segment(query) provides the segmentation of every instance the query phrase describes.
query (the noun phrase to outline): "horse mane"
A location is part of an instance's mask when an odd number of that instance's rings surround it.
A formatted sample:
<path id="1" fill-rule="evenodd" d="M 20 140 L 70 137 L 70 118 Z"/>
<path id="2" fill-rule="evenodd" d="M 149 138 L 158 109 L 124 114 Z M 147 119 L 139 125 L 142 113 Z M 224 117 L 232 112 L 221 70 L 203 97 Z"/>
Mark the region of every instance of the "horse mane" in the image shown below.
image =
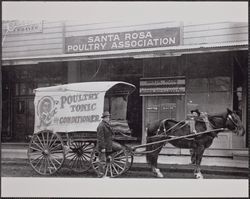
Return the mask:
<path id="1" fill-rule="evenodd" d="M 218 122 L 219 119 L 225 121 L 226 117 L 228 113 L 226 112 L 221 113 L 209 114 L 208 117 L 209 122 L 215 127 L 216 127 L 216 123 L 217 125 L 216 120 Z"/>

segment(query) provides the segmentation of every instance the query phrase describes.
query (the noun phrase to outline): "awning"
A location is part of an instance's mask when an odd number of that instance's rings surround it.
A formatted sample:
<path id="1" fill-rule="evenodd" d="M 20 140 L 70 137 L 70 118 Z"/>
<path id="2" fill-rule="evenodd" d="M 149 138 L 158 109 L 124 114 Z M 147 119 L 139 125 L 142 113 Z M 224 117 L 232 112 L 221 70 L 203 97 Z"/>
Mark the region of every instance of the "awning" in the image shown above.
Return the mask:
<path id="1" fill-rule="evenodd" d="M 74 61 L 84 60 L 99 59 L 105 59 L 124 58 L 128 58 L 130 57 L 135 58 L 158 57 L 175 56 L 179 56 L 183 54 L 200 53 L 210 52 L 225 51 L 248 50 L 248 41 L 244 41 L 240 42 L 236 41 L 234 42 L 206 44 L 186 45 L 167 47 L 152 48 L 142 49 L 134 49 L 126 50 L 108 51 L 96 52 L 82 53 L 68 54 L 52 55 L 36 56 L 26 57 L 6 58 L 2 58 L 2 65 L 10 65 L 33 64 L 37 64 L 43 62 L 51 62 Z"/>

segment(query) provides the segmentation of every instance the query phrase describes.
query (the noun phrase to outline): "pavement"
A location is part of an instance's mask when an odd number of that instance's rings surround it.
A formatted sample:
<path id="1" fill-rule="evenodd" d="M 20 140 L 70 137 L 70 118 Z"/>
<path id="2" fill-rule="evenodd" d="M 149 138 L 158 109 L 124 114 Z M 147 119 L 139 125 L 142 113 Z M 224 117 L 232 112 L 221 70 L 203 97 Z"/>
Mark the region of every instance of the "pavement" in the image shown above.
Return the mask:
<path id="1" fill-rule="evenodd" d="M 222 157 L 208 157 L 204 156 L 202 160 L 201 166 L 204 173 L 221 174 L 230 175 L 245 176 L 249 176 L 249 161 L 245 159 L 237 159 Z M 158 164 L 159 168 L 174 171 L 183 172 L 187 172 L 193 171 L 194 167 L 193 165 L 190 165 L 190 155 L 159 155 Z M 22 160 L 22 162 L 27 161 L 27 154 L 28 144 L 13 144 L 9 143 L 7 144 L 1 144 L 1 156 L 2 162 L 11 161 L 12 163 L 19 160 Z M 141 156 L 134 156 L 133 167 L 139 167 L 142 169 L 149 169 L 149 167 L 146 163 L 146 159 L 145 154 Z"/>

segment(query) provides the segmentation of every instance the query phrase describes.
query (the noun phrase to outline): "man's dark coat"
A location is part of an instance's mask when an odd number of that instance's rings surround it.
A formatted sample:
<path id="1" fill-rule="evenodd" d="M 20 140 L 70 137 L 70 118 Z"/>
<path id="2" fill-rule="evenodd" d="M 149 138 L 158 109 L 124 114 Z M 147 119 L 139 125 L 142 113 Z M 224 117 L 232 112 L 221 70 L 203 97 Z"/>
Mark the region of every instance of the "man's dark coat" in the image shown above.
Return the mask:
<path id="1" fill-rule="evenodd" d="M 98 150 L 105 149 L 106 149 L 107 152 L 111 152 L 112 150 L 112 134 L 113 136 L 112 130 L 110 126 L 110 124 L 103 120 L 101 121 L 97 128 L 97 144 Z"/>

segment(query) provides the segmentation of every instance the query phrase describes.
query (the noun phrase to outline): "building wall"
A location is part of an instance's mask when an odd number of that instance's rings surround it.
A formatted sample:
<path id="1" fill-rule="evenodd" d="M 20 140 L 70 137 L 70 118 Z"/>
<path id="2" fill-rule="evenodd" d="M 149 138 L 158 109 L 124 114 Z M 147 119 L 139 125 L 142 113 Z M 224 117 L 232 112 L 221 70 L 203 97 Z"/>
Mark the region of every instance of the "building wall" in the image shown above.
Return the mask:
<path id="1" fill-rule="evenodd" d="M 112 23 L 104 23 L 84 24 L 79 21 L 57 21 L 53 22 L 49 21 L 43 21 L 43 32 L 31 33 L 14 34 L 10 32 L 6 33 L 6 29 L 2 29 L 2 37 L 4 37 L 4 42 L 2 46 L 2 52 L 3 58 L 11 58 L 35 56 L 59 55 L 64 54 L 64 45 L 65 37 L 76 36 L 80 36 L 103 33 L 111 33 L 124 31 L 143 30 L 154 29 L 166 27 L 181 27 L 181 43 L 185 45 L 209 44 L 216 43 L 230 42 L 243 41 L 248 41 L 248 23 L 242 23 L 221 22 L 213 23 L 199 23 L 201 24 L 174 22 L 165 22 L 150 24 L 133 25 L 120 22 Z"/>
<path id="2" fill-rule="evenodd" d="M 40 56 L 43 55 L 53 55 L 62 54 L 63 44 L 64 33 L 63 28 L 63 22 L 53 22 L 43 21 L 43 27 L 42 32 L 34 33 L 24 33 L 20 34 L 8 32 L 6 33 L 7 30 L 5 29 L 2 30 L 2 37 L 5 37 L 4 42 L 2 45 L 2 54 L 3 58 L 18 57 Z"/>
<path id="3" fill-rule="evenodd" d="M 178 99 L 178 107 L 184 107 L 177 110 L 176 120 L 182 120 L 189 111 L 188 101 L 190 101 L 200 104 L 201 111 L 214 112 L 229 107 L 233 107 L 233 99 L 232 95 L 233 89 L 233 68 L 236 68 L 233 63 L 232 57 L 230 53 L 208 53 L 210 49 L 206 49 L 203 53 L 190 55 L 193 53 L 191 49 L 186 55 L 176 55 L 168 57 L 159 54 L 157 58 L 147 58 L 143 56 L 135 59 L 119 59 L 114 55 L 114 59 L 106 59 L 86 60 L 90 58 L 82 54 L 76 61 L 73 54 L 70 61 L 64 62 L 57 58 L 56 63 L 63 65 L 66 70 L 62 76 L 68 80 L 61 80 L 61 82 L 67 83 L 83 81 L 110 80 L 120 80 L 129 82 L 136 85 L 138 89 L 140 77 L 154 77 L 187 76 L 186 84 L 187 92 L 186 96 Z M 42 32 L 31 33 L 13 34 L 9 31 L 6 35 L 6 29 L 2 30 L 2 36 L 4 40 L 2 47 L 2 51 L 3 59 L 9 59 L 24 60 L 26 66 L 19 66 L 25 68 L 29 61 L 25 59 L 29 57 L 44 56 L 45 63 L 34 65 L 32 67 L 41 68 L 45 65 L 52 68 L 53 64 L 49 59 L 56 55 L 64 55 L 65 37 L 90 35 L 92 34 L 124 32 L 131 31 L 157 29 L 167 27 L 181 27 L 181 46 L 188 47 L 203 44 L 218 44 L 223 43 L 248 41 L 248 23 L 236 23 L 224 22 L 196 24 L 192 23 L 172 22 L 163 22 L 151 24 L 146 24 L 134 25 L 123 23 L 106 23 L 84 24 L 80 22 L 58 21 L 53 22 L 44 21 Z M 139 96 L 139 89 L 133 92 L 132 101 L 129 105 L 129 116 L 133 122 L 131 124 L 137 133 L 142 131 L 141 127 L 145 127 L 146 121 L 142 121 L 142 107 L 136 107 L 136 103 L 145 106 L 150 102 L 142 102 Z M 225 137 L 226 141 L 217 141 L 218 145 L 229 148 L 236 147 L 242 147 L 242 141 L 237 142 L 232 142 L 232 138 Z M 169 107 L 173 103 L 172 99 L 161 99 L 157 97 L 151 102 L 156 104 L 162 101 L 167 100 Z M 216 85 L 223 83 L 227 90 L 223 87 L 220 95 L 219 101 L 217 104 L 218 94 Z M 7 106 L 15 109 L 14 101 L 10 106 L 6 100 Z M 128 54 L 124 53 L 124 56 L 133 57 L 133 53 Z M 48 78 L 40 73 L 40 78 Z M 19 64 L 9 61 L 10 65 Z M 241 51 L 237 57 L 241 57 Z M 215 90 L 217 95 L 213 95 Z M 6 70 L 12 71 L 12 68 Z M 11 90 L 15 89 L 14 85 Z M 245 92 L 246 86 L 243 88 Z"/>
<path id="4" fill-rule="evenodd" d="M 21 141 L 25 142 L 28 140 L 28 136 L 33 134 L 34 130 L 34 96 L 33 89 L 40 87 L 52 86 L 54 85 L 63 84 L 67 82 L 67 64 L 63 63 L 43 63 L 36 65 L 27 65 L 8 67 L 10 66 L 2 67 L 3 80 L 2 82 L 3 88 L 2 92 L 3 94 L 2 98 L 3 104 L 2 110 L 3 114 L 3 121 L 2 132 L 1 136 L 3 141 Z"/>

